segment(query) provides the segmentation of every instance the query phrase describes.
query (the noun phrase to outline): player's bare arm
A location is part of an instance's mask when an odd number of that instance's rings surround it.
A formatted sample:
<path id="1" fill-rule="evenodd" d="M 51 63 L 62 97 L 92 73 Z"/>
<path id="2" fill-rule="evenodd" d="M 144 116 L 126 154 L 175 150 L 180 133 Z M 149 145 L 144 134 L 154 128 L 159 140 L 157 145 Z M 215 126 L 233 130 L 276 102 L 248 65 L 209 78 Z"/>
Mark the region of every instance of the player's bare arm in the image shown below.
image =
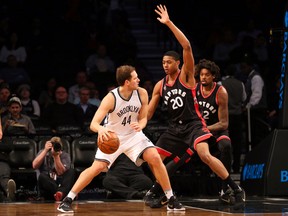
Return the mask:
<path id="1" fill-rule="evenodd" d="M 156 8 L 155 11 L 160 17 L 157 18 L 160 22 L 166 25 L 171 30 L 183 49 L 183 65 L 181 69 L 181 72 L 180 77 L 182 81 L 191 87 L 195 86 L 194 69 L 195 64 L 191 45 L 188 39 L 178 27 L 174 25 L 174 23 L 170 20 L 167 9 L 165 5 L 163 7 L 161 4 L 157 6 L 157 10 Z"/>
<path id="2" fill-rule="evenodd" d="M 220 87 L 219 89 L 217 99 L 218 97 L 218 117 L 219 121 L 216 123 L 212 125 L 209 125 L 208 128 L 211 131 L 227 130 L 229 124 L 228 103 L 228 94 L 225 88 L 224 87 Z"/>
<path id="3" fill-rule="evenodd" d="M 90 130 L 96 133 L 98 133 L 98 141 L 103 142 L 103 139 L 107 140 L 107 139 L 109 135 L 109 131 L 113 131 L 109 129 L 100 125 L 103 120 L 109 112 L 113 110 L 115 102 L 115 99 L 112 93 L 108 93 L 103 99 L 92 120 L 90 126 Z"/>
<path id="4" fill-rule="evenodd" d="M 161 97 L 160 92 L 162 84 L 162 80 L 158 81 L 154 87 L 152 95 L 152 97 L 149 102 L 148 115 L 147 117 L 149 121 L 152 118 L 156 110 L 159 103 Z"/>
<path id="5" fill-rule="evenodd" d="M 140 95 L 141 103 L 142 101 L 142 106 L 140 110 L 138 118 L 138 122 L 132 122 L 131 126 L 134 130 L 139 131 L 146 127 L 147 122 L 148 106 L 148 95 L 147 91 L 143 88 L 139 87 L 138 90 Z"/>

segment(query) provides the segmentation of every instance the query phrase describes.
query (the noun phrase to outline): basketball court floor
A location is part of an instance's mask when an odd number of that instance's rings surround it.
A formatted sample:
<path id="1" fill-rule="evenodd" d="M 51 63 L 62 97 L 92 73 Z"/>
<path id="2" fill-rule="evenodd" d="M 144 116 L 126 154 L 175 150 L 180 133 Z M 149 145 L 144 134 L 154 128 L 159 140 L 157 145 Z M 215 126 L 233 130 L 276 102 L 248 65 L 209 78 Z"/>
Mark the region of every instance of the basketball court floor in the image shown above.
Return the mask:
<path id="1" fill-rule="evenodd" d="M 239 206 L 229 206 L 220 204 L 217 197 L 195 198 L 186 198 L 180 197 L 179 199 L 186 208 L 186 212 L 167 212 L 166 207 L 163 207 L 159 209 L 152 209 L 149 207 L 145 206 L 142 200 L 83 200 L 75 201 L 73 204 L 74 213 L 62 213 L 57 211 L 58 202 L 24 202 L 2 203 L 0 205 L 0 216 L 29 216 L 34 215 L 40 216 L 44 215 L 63 216 L 73 215 L 94 216 L 109 216 L 113 215 L 120 216 L 169 216 L 173 215 L 182 216 L 182 215 L 193 216 L 197 215 L 204 216 L 243 215 L 247 215 L 252 216 L 256 215 L 275 216 L 288 216 L 288 198 L 250 197 L 247 198 L 245 205 Z"/>

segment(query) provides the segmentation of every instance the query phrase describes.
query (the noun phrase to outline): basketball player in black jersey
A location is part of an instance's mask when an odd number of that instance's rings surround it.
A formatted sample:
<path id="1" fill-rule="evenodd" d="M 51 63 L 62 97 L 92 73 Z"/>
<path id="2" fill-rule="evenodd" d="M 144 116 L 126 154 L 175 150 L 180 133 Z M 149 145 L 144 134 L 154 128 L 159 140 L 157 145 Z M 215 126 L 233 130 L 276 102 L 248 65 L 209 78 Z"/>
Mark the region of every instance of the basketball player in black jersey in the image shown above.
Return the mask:
<path id="1" fill-rule="evenodd" d="M 174 24 L 169 18 L 166 7 L 162 5 L 158 5 L 155 11 L 159 16 L 157 19 L 168 27 L 172 32 L 180 44 L 183 50 L 183 64 L 180 70 L 180 57 L 178 53 L 174 51 L 169 51 L 164 54 L 162 61 L 162 65 L 166 75 L 162 80 L 158 81 L 154 87 L 152 97 L 149 103 L 148 119 L 151 119 L 161 98 L 161 96 L 168 110 L 169 120 L 169 129 L 161 135 L 156 144 L 156 145 L 163 161 L 167 157 L 174 157 L 166 166 L 169 176 L 171 176 L 179 167 L 190 159 L 194 151 L 197 152 L 202 161 L 210 167 L 212 171 L 218 175 L 224 182 L 232 188 L 233 192 L 227 198 L 226 202 L 230 204 L 235 202 L 236 199 L 244 203 L 245 199 L 245 191 L 237 185 L 231 178 L 227 170 L 221 161 L 210 154 L 208 141 L 214 137 L 207 128 L 205 121 L 202 117 L 199 108 L 196 97 L 196 81 L 194 77 L 195 65 L 191 46 L 189 41 L 186 37 Z M 166 197 L 160 195 L 160 198 L 154 199 L 161 192 L 161 188 L 156 181 L 154 186 L 149 190 L 144 198 L 145 204 L 151 207 L 160 207 L 165 204 Z"/>
<path id="2" fill-rule="evenodd" d="M 231 142 L 229 137 L 228 128 L 229 121 L 228 112 L 228 94 L 224 86 L 220 85 L 215 82 L 220 75 L 220 68 L 213 62 L 209 60 L 203 59 L 196 65 L 195 70 L 196 74 L 199 75 L 200 82 L 197 84 L 196 91 L 196 95 L 197 99 L 202 115 L 206 122 L 207 127 L 216 139 L 217 146 L 220 154 L 219 157 L 222 162 L 229 173 L 231 172 L 231 157 L 232 153 L 231 146 Z M 225 193 L 230 193 L 230 189 L 226 183 L 222 180 L 222 186 L 220 194 L 221 196 Z"/>

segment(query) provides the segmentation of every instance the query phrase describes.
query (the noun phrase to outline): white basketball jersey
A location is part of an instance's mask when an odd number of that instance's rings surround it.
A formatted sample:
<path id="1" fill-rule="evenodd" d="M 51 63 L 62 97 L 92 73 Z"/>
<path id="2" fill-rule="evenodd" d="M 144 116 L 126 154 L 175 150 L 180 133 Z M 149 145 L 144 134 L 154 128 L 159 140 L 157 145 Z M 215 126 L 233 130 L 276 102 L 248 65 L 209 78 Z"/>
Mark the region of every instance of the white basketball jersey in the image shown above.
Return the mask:
<path id="1" fill-rule="evenodd" d="M 115 102 L 114 109 L 111 113 L 109 113 L 106 119 L 105 127 L 109 128 L 113 130 L 119 135 L 127 135 L 133 133 L 137 133 L 130 127 L 130 123 L 138 121 L 139 112 L 142 105 L 140 98 L 140 96 L 138 90 L 134 90 L 130 98 L 126 100 L 126 99 L 122 98 L 120 94 L 119 93 L 119 88 L 120 87 L 116 88 L 111 91 L 113 94 L 115 98 Z"/>

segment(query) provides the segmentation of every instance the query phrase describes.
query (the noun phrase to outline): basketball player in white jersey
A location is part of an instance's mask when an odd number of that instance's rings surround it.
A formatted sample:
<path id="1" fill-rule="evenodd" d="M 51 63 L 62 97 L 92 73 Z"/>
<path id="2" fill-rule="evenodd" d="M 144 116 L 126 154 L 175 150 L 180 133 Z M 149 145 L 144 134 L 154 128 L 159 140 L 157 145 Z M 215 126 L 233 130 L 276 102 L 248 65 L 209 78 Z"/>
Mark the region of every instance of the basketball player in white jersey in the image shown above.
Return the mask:
<path id="1" fill-rule="evenodd" d="M 73 212 L 71 205 L 73 200 L 81 190 L 83 190 L 99 173 L 107 171 L 116 159 L 121 153 L 125 153 L 138 167 L 145 161 L 147 162 L 166 195 L 168 202 L 167 211 L 184 211 L 185 209 L 173 194 L 167 171 L 154 145 L 144 134 L 141 130 L 147 125 L 148 101 L 148 96 L 147 91 L 139 86 L 140 81 L 134 67 L 128 65 L 124 65 L 117 68 L 116 77 L 119 87 L 114 89 L 107 94 L 103 99 L 91 122 L 90 129 L 94 132 L 98 133 L 98 141 L 101 142 L 109 137 L 109 131 L 113 131 L 118 135 L 120 142 L 120 147 L 114 154 L 104 154 L 98 147 L 93 164 L 88 168 L 83 171 L 69 193 L 64 199 L 57 209 L 62 212 Z M 104 126 L 100 125 L 106 116 Z"/>

